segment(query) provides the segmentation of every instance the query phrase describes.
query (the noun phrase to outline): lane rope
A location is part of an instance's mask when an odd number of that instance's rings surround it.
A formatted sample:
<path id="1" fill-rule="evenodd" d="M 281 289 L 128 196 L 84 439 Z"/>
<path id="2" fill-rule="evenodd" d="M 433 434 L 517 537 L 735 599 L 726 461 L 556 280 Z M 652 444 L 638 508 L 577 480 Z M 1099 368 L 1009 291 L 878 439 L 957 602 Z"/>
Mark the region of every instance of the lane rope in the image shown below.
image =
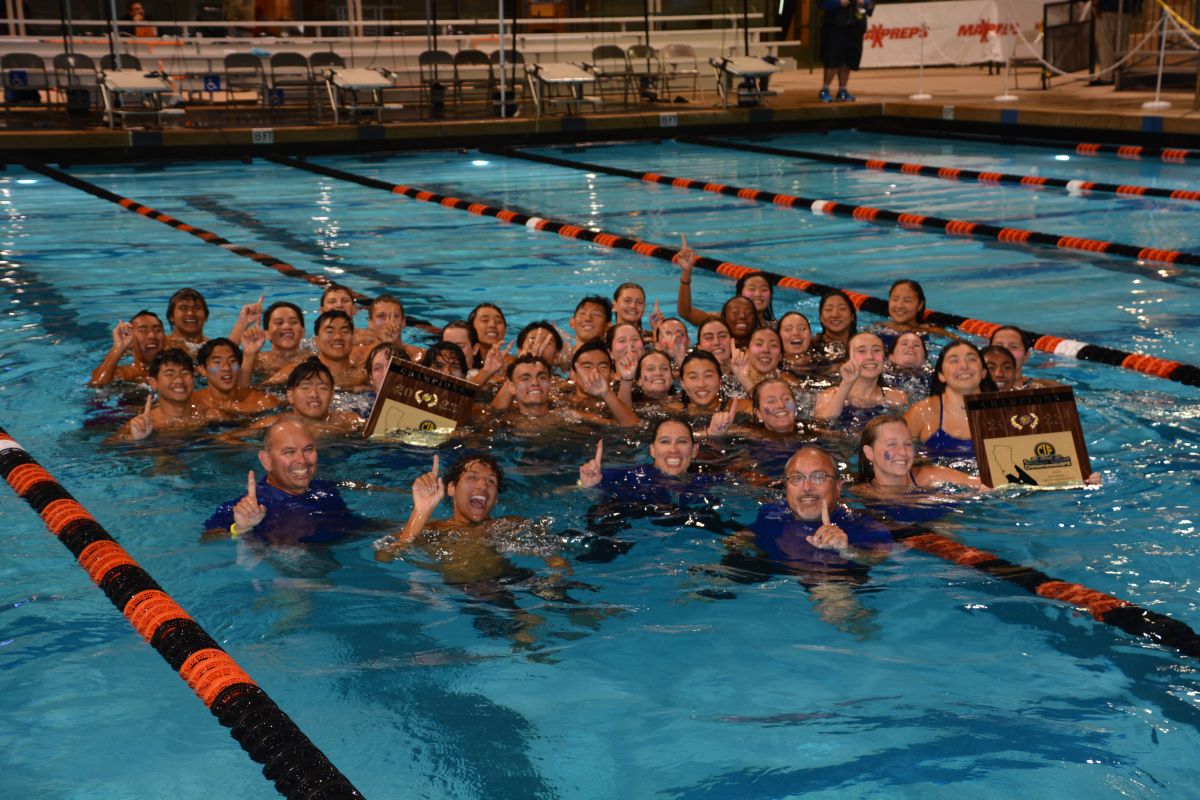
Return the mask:
<path id="1" fill-rule="evenodd" d="M 266 155 L 265 160 L 340 180 L 481 216 L 495 217 L 501 221 L 617 249 L 625 249 L 647 257 L 671 261 L 679 250 L 577 225 L 522 213 L 464 199 L 445 196 L 413 187 L 396 184 L 282 156 Z M 1200 386 L 1200 367 L 1144 354 L 1123 351 L 1070 339 L 1026 331 L 1025 340 L 1027 346 L 1063 357 L 1102 363 L 1193 386 Z M 761 273 L 774 285 L 819 296 L 837 288 L 802 279 L 701 256 L 694 265 L 735 280 L 748 273 Z M 954 327 L 973 335 L 989 337 L 1001 324 L 926 309 L 924 321 L 944 327 Z M 889 304 L 883 299 L 843 289 L 857 308 L 887 318 Z"/>
<path id="2" fill-rule="evenodd" d="M 18 443 L 0 427 L 0 475 L 41 518 L 49 531 L 76 557 L 78 563 L 143 638 L 165 659 L 255 762 L 263 765 L 262 772 L 282 796 L 290 798 L 362 798 L 361 794 L 300 729 L 200 625 L 187 614 L 72 495 Z"/>
<path id="3" fill-rule="evenodd" d="M 1200 266 L 1200 254 L 1110 242 L 1073 236 L 1063 236 L 969 221 L 950 219 L 865 206 L 858 206 L 829 200 L 810 198 L 687 178 L 667 176 L 652 172 L 639 173 L 631 170 L 563 159 L 504 148 L 482 148 L 480 152 L 592 172 L 596 172 L 683 189 L 697 190 L 796 209 L 806 209 L 818 214 L 842 216 L 865 222 L 879 223 L 890 222 L 911 229 L 923 229 L 949 235 L 987 238 L 1003 243 L 1020 245 L 1039 244 L 1062 249 L 1121 256 L 1138 260 Z"/>
<path id="4" fill-rule="evenodd" d="M 877 171 L 895 172 L 910 175 L 918 175 L 952 181 L 973 181 L 985 184 L 1010 184 L 1037 189 L 1049 187 L 1065 189 L 1070 195 L 1081 195 L 1089 193 L 1109 193 L 1127 197 L 1154 197 L 1178 200 L 1200 202 L 1200 191 L 1162 188 L 1128 184 L 1118 184 L 1029 175 L 1021 175 L 910 163 L 896 162 L 733 142 L 705 137 L 679 137 L 676 141 L 687 144 L 852 166 Z"/>
<path id="5" fill-rule="evenodd" d="M 940 558 L 957 565 L 973 568 L 990 576 L 1016 585 L 1037 596 L 1070 604 L 1087 611 L 1099 622 L 1113 626 L 1131 635 L 1144 637 L 1159 645 L 1172 648 L 1190 657 L 1200 657 L 1200 635 L 1185 623 L 1079 584 L 1058 580 L 1030 567 L 1007 561 L 989 552 L 964 545 L 944 535 L 916 527 L 893 532 L 893 538 L 909 547 Z"/>

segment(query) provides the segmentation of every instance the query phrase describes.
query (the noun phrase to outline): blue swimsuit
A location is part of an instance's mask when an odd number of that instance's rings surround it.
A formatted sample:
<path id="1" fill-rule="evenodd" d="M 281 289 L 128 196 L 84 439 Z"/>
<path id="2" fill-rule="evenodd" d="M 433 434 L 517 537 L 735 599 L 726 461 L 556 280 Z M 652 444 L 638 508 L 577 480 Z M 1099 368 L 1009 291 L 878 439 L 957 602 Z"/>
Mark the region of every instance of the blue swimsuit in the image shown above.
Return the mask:
<path id="1" fill-rule="evenodd" d="M 948 434 L 943 428 L 944 400 L 939 397 L 939 422 L 937 430 L 925 441 L 925 447 L 930 456 L 948 459 L 974 459 L 976 455 L 972 439 L 962 439 Z"/>

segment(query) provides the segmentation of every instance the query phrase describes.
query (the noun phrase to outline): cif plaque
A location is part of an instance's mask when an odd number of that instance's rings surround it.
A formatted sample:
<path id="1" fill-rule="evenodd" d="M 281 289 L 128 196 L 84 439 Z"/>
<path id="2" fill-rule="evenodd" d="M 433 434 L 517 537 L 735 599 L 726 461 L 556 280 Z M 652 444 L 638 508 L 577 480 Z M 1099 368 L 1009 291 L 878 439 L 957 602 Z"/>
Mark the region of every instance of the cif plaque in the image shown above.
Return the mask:
<path id="1" fill-rule="evenodd" d="M 1053 486 L 1082 483 L 1091 470 L 1073 392 L 1070 387 L 1049 387 L 1024 390 L 976 394 L 965 397 L 968 420 L 976 453 L 982 484 L 992 487 L 1011 484 L 1034 486 Z"/>
<path id="2" fill-rule="evenodd" d="M 371 437 L 407 431 L 448 432 L 469 418 L 477 389 L 474 384 L 411 362 L 393 358 L 374 404 L 366 426 L 364 436 Z"/>

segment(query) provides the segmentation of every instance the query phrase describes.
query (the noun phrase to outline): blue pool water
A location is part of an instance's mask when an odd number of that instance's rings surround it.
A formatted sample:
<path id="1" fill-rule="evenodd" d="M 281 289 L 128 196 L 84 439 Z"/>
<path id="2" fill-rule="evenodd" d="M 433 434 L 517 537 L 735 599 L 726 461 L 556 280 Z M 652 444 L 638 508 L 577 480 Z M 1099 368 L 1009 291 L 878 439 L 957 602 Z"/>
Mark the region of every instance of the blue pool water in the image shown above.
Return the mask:
<path id="1" fill-rule="evenodd" d="M 409 511 L 408 486 L 431 456 L 418 446 L 343 443 L 321 449 L 321 476 L 354 483 L 343 494 L 380 529 L 319 552 L 263 554 L 240 542 L 199 543 L 201 523 L 218 503 L 237 495 L 253 450 L 196 441 L 171 450 L 102 444 L 126 411 L 121 391 L 97 392 L 82 385 L 109 345 L 112 324 L 190 284 L 204 290 L 211 308 L 210 335 L 228 330 L 240 306 L 262 294 L 315 310 L 315 288 L 26 170 L 0 173 L 0 424 L 32 452 L 273 697 L 368 797 L 526 798 L 1008 797 L 1012 796 L 1183 797 L 1196 792 L 1200 685 L 1194 661 L 1096 623 L 1088 615 L 917 552 L 899 549 L 857 593 L 871 617 L 841 629 L 820 620 L 805 589 L 786 576 L 742 586 L 714 574 L 724 551 L 716 535 L 633 523 L 634 549 L 609 564 L 576 564 L 572 605 L 514 586 L 518 604 L 544 621 L 516 644 L 507 613 L 471 601 L 418 564 L 374 562 L 372 538 L 399 526 Z M 879 296 L 901 275 L 923 282 L 932 308 L 1191 363 L 1200 362 L 1200 277 L 1194 269 L 938 236 L 470 152 L 320 159 L 340 169 L 674 246 L 682 232 L 702 254 Z M 4 795 L 51 798 L 274 797 L 272 786 L 159 657 L 143 643 L 27 507 L 11 493 L 0 501 L 5 557 L 0 565 L 0 687 L 8 714 L 0 733 Z M 487 299 L 503 306 L 512 332 L 535 318 L 568 319 L 578 297 L 636 279 L 670 311 L 677 283 L 671 265 L 266 163 L 75 166 L 71 174 L 371 295 L 388 289 L 404 298 L 411 316 L 444 323 Z M 1106 484 L 1091 492 L 1002 493 L 964 502 L 933 528 L 974 546 L 1200 626 L 1196 575 L 1200 392 L 1108 366 L 1035 355 L 1030 372 L 1075 386 L 1090 453 Z M 1200 253 L 1197 204 L 952 183 L 669 143 L 543 149 L 559 157 L 889 208 Z M 849 132 L 774 137 L 774 146 L 1084 179 L 1192 188 L 1195 167 Z M 575 470 L 603 434 L 608 465 L 642 461 L 640 438 L 582 428 L 552 437 L 501 432 L 490 442 L 513 480 L 499 511 L 533 518 L 528 536 L 540 541 L 586 527 L 589 499 L 572 489 Z M 725 490 L 723 513 L 746 523 L 772 490 L 734 483 Z M 696 305 L 717 309 L 733 282 L 697 273 Z M 816 298 L 779 289 L 775 313 L 796 307 L 816 318 Z M 540 560 L 515 554 L 516 561 L 544 573 Z"/>

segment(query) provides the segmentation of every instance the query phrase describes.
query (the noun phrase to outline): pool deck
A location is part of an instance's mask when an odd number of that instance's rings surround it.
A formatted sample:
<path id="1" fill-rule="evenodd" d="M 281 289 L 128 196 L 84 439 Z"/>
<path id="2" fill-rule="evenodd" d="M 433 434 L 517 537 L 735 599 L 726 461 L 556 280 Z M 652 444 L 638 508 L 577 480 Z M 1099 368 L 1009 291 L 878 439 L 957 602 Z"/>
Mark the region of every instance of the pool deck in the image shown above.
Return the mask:
<path id="1" fill-rule="evenodd" d="M 820 72 L 803 69 L 781 73 L 771 80 L 776 95 L 764 98 L 759 107 L 722 109 L 711 89 L 696 102 L 645 104 L 621 111 L 545 117 L 420 119 L 415 113 L 384 124 L 312 125 L 275 122 L 264 113 L 228 125 L 229 114 L 209 109 L 207 123 L 201 113 L 161 129 L 66 126 L 62 110 L 19 120 L 16 127 L 0 128 L 0 162 L 249 155 L 271 149 L 313 153 L 418 147 L 437 147 L 634 138 L 668 138 L 676 134 L 724 133 L 864 125 L 895 129 L 917 129 L 929 133 L 999 133 L 1012 138 L 1039 138 L 1137 145 L 1200 148 L 1200 114 L 1191 88 L 1163 93 L 1171 108 L 1151 112 L 1141 108 L 1155 93 L 1088 86 L 1085 79 L 1056 79 L 1048 90 L 1041 89 L 1037 72 L 1027 66 L 1018 72 L 1012 91 L 1019 99 L 1000 103 L 993 99 L 1004 91 L 1004 76 L 980 67 L 926 69 L 922 88 L 934 97 L 923 102 L 908 99 L 918 86 L 917 69 L 866 70 L 852 75 L 850 87 L 859 99 L 851 103 L 819 103 Z"/>

